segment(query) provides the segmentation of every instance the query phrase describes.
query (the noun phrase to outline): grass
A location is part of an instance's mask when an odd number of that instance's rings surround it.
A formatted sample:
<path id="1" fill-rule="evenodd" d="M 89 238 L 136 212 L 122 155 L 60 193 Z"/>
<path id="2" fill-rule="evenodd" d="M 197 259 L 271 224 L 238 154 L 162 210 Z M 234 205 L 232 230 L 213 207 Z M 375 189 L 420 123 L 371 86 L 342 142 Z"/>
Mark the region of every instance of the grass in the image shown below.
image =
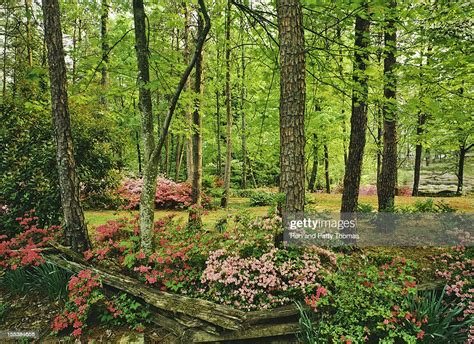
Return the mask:
<path id="1" fill-rule="evenodd" d="M 244 211 L 248 212 L 251 216 L 261 216 L 266 214 L 270 207 L 268 206 L 254 207 L 250 207 L 248 198 L 243 198 L 231 197 L 228 209 L 221 209 L 211 210 L 206 212 L 203 217 L 203 222 L 205 226 L 212 227 L 220 219 L 229 214 L 235 214 Z M 340 211 L 341 198 L 341 194 L 328 194 L 318 193 L 309 195 L 315 202 L 306 207 L 310 210 L 324 211 L 322 210 L 336 211 Z M 132 216 L 139 213 L 136 211 L 116 211 L 112 210 L 104 211 L 86 211 L 85 216 L 89 226 L 93 227 L 104 224 L 109 220 Z M 435 201 L 442 201 L 459 211 L 471 213 L 474 213 L 474 196 L 453 197 L 445 197 L 435 198 Z M 186 220 L 188 215 L 186 211 L 174 210 L 157 210 L 155 213 L 155 218 L 161 218 L 170 214 L 175 214 L 178 219 Z M 418 201 L 425 200 L 429 197 L 418 197 L 396 196 L 396 205 L 403 206 L 413 205 Z M 371 204 L 376 210 L 377 207 L 377 196 L 373 195 L 368 196 L 359 196 L 359 203 Z"/>

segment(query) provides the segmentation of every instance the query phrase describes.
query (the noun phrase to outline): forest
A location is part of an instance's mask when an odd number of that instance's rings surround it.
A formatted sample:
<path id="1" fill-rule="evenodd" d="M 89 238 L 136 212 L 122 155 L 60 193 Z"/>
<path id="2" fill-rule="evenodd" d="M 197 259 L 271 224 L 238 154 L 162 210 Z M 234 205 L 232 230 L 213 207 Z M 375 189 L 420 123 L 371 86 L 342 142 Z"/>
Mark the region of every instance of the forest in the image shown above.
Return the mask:
<path id="1" fill-rule="evenodd" d="M 2 97 L 0 103 L 0 342 L 183 343 L 474 343 L 474 160 L 474 3 L 461 0 L 235 0 L 125 1 L 1 0 L 0 39 Z"/>

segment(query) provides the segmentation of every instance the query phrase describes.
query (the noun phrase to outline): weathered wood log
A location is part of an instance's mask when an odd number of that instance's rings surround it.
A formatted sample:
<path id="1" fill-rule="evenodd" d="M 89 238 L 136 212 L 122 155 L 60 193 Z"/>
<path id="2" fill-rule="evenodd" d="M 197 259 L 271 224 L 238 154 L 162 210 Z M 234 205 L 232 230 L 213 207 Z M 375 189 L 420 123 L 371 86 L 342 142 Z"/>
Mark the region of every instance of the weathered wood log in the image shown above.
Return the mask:
<path id="1" fill-rule="evenodd" d="M 217 342 L 224 341 L 245 340 L 267 338 L 290 335 L 298 333 L 300 329 L 299 323 L 295 322 L 294 323 L 274 324 L 269 324 L 255 325 L 249 328 L 233 331 L 227 331 L 220 335 L 214 335 L 204 332 L 197 332 L 192 337 L 192 342 L 194 343 Z"/>
<path id="2" fill-rule="evenodd" d="M 266 310 L 253 311 L 246 313 L 245 318 L 244 326 L 248 324 L 248 325 L 271 321 L 273 320 L 295 316 L 299 314 L 299 311 L 296 305 L 285 305 L 287 306 L 282 306 L 274 309 Z"/>
<path id="3" fill-rule="evenodd" d="M 115 288 L 126 292 L 145 301 L 147 303 L 157 308 L 172 312 L 178 312 L 207 322 L 218 326 L 224 329 L 237 330 L 241 328 L 245 316 L 244 312 L 225 306 L 213 303 L 209 301 L 163 292 L 149 287 L 129 277 L 122 274 L 108 272 L 98 267 L 65 260 L 57 256 L 51 255 L 47 255 L 45 259 L 63 268 L 76 272 L 81 270 L 88 269 L 99 275 L 103 283 Z"/>

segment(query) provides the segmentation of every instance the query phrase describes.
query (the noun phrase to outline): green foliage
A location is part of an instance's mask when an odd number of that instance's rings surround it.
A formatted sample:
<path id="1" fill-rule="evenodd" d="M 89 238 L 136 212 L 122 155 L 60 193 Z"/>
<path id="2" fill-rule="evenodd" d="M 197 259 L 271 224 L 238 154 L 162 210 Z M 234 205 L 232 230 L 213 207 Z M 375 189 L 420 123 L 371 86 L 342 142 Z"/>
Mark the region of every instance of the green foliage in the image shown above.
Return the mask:
<path id="1" fill-rule="evenodd" d="M 7 270 L 1 277 L 0 282 L 0 286 L 6 289 L 10 294 L 14 295 L 19 294 L 23 294 L 30 290 L 30 276 L 25 268 L 18 268 L 14 270 Z"/>
<path id="2" fill-rule="evenodd" d="M 143 305 L 135 299 L 129 296 L 125 293 L 120 293 L 112 297 L 106 302 L 107 310 L 102 312 L 99 317 L 102 322 L 116 326 L 125 325 L 134 330 L 142 331 L 146 324 L 150 323 L 151 312 Z"/>
<path id="3" fill-rule="evenodd" d="M 3 105 L 0 120 L 5 124 L 0 131 L 0 146 L 6 148 L 0 159 L 0 205 L 7 208 L 0 210 L 0 220 L 7 234 L 12 234 L 20 229 L 15 220 L 33 208 L 41 226 L 46 225 L 59 224 L 61 215 L 55 144 L 49 106 L 48 102 L 26 102 L 22 108 L 11 105 Z M 120 141 L 109 129 L 114 126 L 110 119 L 101 114 L 82 113 L 81 110 L 90 111 L 90 107 L 85 109 L 72 107 L 73 117 L 72 126 L 78 175 L 81 183 L 81 198 L 85 206 L 99 208 L 115 207 L 118 203 L 118 199 L 108 191 L 114 187 L 118 179 L 116 170 L 119 164 L 116 154 Z"/>
<path id="4" fill-rule="evenodd" d="M 32 291 L 47 295 L 49 299 L 54 301 L 64 299 L 67 295 L 67 283 L 71 275 L 69 272 L 54 265 L 49 263 L 45 263 L 38 266 L 30 267 L 26 268 L 20 267 L 14 270 L 7 270 L 1 278 L 0 281 L 0 285 L 12 294 L 24 294 Z"/>
<path id="5" fill-rule="evenodd" d="M 417 200 L 413 206 L 397 207 L 393 210 L 396 212 L 407 213 L 452 213 L 456 211 L 456 209 L 452 207 L 448 204 L 442 200 L 436 202 L 431 198 L 424 200 Z"/>
<path id="6" fill-rule="evenodd" d="M 1 303 L 0 304 L 0 324 L 3 323 L 4 319 L 5 318 L 10 307 L 9 303 L 3 302 Z"/>
<path id="7" fill-rule="evenodd" d="M 322 283 L 329 289 L 327 295 L 307 298 L 306 303 L 313 308 L 313 314 L 309 313 L 301 308 L 302 318 L 300 322 L 306 343 L 335 342 L 349 340 L 353 342 L 376 341 L 387 343 L 393 343 L 401 340 L 405 342 L 415 342 L 420 331 L 421 319 L 418 315 L 412 314 L 406 296 L 415 294 L 415 284 L 412 274 L 415 264 L 400 258 L 394 258 L 383 264 L 367 260 L 360 266 L 354 267 L 349 260 L 343 261 L 338 272 L 328 275 Z M 308 323 L 317 321 L 325 317 L 315 328 Z"/>
<path id="8" fill-rule="evenodd" d="M 36 267 L 29 271 L 30 287 L 31 289 L 46 294 L 50 300 L 62 300 L 66 298 L 68 293 L 67 288 L 67 284 L 72 274 L 66 270 L 62 269 L 51 263 L 46 263 Z"/>
<path id="9" fill-rule="evenodd" d="M 464 309 L 449 302 L 446 292 L 446 287 L 440 292 L 435 290 L 431 291 L 424 291 L 412 296 L 411 294 L 408 300 L 411 312 L 426 320 L 422 326 L 422 330 L 426 333 L 421 342 L 426 343 L 440 344 L 449 342 L 456 343 L 462 343 L 466 341 L 468 334 L 467 330 L 474 322 L 474 318 L 463 316 Z M 458 322 L 458 318 L 464 319 Z"/>
<path id="10" fill-rule="evenodd" d="M 276 200 L 276 194 L 272 193 L 264 192 L 255 192 L 250 195 L 250 206 L 266 206 L 275 204 Z"/>
<path id="11" fill-rule="evenodd" d="M 357 211 L 361 213 L 372 213 L 374 210 L 373 206 L 370 204 L 364 203 L 360 203 L 359 202 Z"/>

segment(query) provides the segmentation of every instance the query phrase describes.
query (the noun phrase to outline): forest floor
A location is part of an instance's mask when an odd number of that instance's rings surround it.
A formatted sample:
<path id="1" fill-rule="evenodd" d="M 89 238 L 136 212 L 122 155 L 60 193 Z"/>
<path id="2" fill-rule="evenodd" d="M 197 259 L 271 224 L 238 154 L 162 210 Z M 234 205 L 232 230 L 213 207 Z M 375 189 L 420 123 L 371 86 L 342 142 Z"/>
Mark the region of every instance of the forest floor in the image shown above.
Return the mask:
<path id="1" fill-rule="evenodd" d="M 242 212 L 247 212 L 252 216 L 262 216 L 268 213 L 270 206 L 261 206 L 251 207 L 249 198 L 230 197 L 229 206 L 228 210 L 219 208 L 206 211 L 203 217 L 203 224 L 209 228 L 213 228 L 217 221 L 229 214 L 233 215 Z M 341 194 L 314 193 L 309 196 L 312 203 L 307 205 L 306 209 L 310 211 L 332 211 L 337 212 L 340 210 L 341 198 Z M 85 212 L 85 216 L 89 226 L 93 227 L 104 224 L 109 220 L 132 216 L 139 213 L 138 211 L 114 210 L 90 210 Z M 437 202 L 443 202 L 460 212 L 474 213 L 474 195 L 456 197 L 437 197 L 433 200 Z M 423 201 L 430 197 L 396 196 L 396 206 L 409 206 L 413 205 L 418 201 Z M 161 218 L 173 214 L 179 219 L 186 220 L 188 215 L 186 211 L 172 210 L 157 210 L 155 213 L 155 219 Z M 359 204 L 370 204 L 375 210 L 377 207 L 377 195 L 361 195 L 359 198 Z"/>

